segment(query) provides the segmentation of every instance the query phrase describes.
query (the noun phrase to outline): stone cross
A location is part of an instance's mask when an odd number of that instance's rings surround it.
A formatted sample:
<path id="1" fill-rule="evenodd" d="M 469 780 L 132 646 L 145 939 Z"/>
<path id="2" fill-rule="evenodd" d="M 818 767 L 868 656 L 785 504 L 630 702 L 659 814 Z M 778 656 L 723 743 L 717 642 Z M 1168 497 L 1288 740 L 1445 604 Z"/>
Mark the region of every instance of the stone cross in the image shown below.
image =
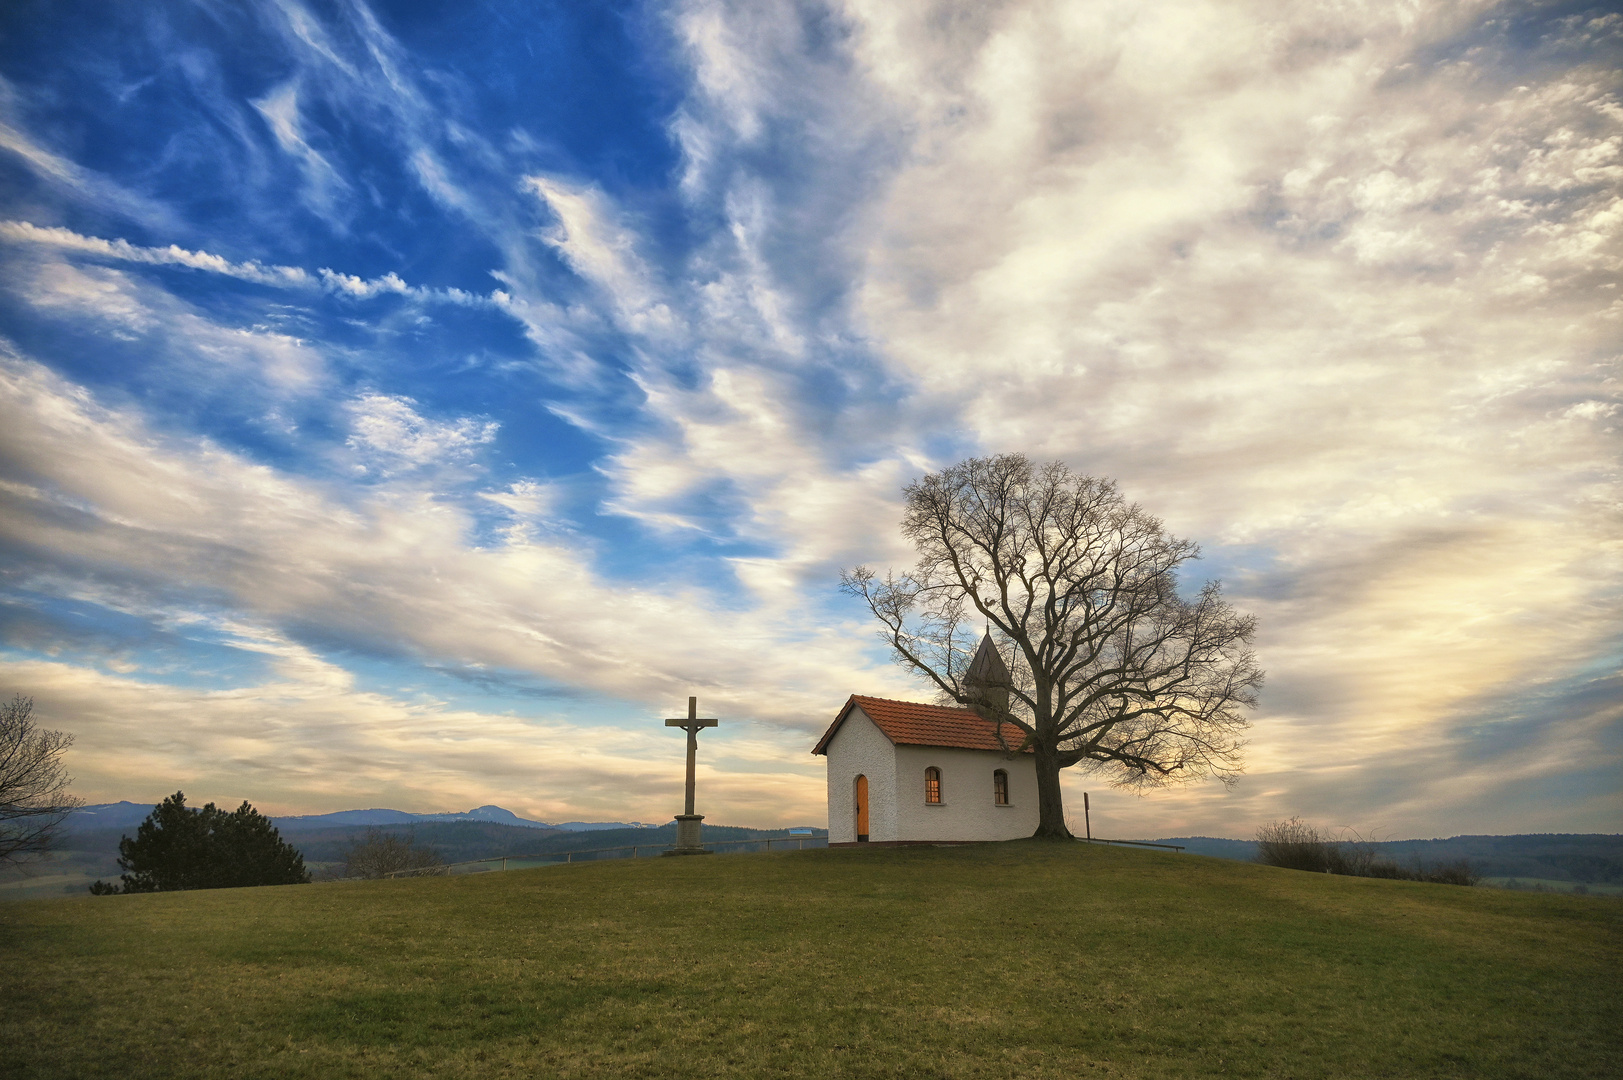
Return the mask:
<path id="1" fill-rule="evenodd" d="M 718 726 L 718 719 L 702 719 L 697 717 L 696 697 L 690 696 L 688 700 L 688 716 L 684 718 L 669 718 L 665 720 L 665 726 L 682 728 L 687 734 L 685 813 L 677 816 L 678 832 L 676 847 L 666 854 L 679 855 L 712 853 L 700 845 L 700 826 L 703 816 L 695 814 L 695 782 L 697 735 L 702 728 Z"/>

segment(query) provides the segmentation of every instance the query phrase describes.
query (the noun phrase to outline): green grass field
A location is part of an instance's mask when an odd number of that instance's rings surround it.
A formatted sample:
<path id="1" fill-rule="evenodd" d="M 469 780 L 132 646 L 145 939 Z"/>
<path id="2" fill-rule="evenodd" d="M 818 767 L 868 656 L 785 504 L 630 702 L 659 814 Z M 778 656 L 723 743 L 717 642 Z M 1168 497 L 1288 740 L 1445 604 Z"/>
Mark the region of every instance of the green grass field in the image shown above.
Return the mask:
<path id="1" fill-rule="evenodd" d="M 850 850 L 611 862 L 459 877 L 7 903 L 0 908 L 0 1075 L 11 1077 L 683 1077 L 688 1076 L 883 1077 L 1614 1077 L 1623 1058 L 1623 905 L 1610 899 L 1312 875 L 1195 856 L 1024 841 L 972 847 Z"/>

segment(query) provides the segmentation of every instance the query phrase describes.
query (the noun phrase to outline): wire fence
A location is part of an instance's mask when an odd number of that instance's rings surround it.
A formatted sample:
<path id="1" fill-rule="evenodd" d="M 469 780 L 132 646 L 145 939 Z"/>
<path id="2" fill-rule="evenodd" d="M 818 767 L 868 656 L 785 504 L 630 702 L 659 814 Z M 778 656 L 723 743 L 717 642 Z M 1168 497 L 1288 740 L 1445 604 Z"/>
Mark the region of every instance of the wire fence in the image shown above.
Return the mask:
<path id="1" fill-rule="evenodd" d="M 1119 844 L 1157 848 L 1169 849 L 1181 852 L 1185 850 L 1184 846 L 1157 843 L 1085 837 L 1075 837 L 1079 841 L 1087 843 Z"/>
<path id="2" fill-rule="evenodd" d="M 434 866 L 394 871 L 382 875 L 387 878 L 487 872 L 566 864 L 576 861 L 594 861 L 604 858 L 635 858 L 659 856 L 675 847 L 674 842 L 667 842 L 532 854 L 499 856 Z M 783 850 L 792 844 L 795 850 L 827 846 L 827 836 L 794 836 L 705 842 L 705 848 L 738 848 L 737 852 Z"/>

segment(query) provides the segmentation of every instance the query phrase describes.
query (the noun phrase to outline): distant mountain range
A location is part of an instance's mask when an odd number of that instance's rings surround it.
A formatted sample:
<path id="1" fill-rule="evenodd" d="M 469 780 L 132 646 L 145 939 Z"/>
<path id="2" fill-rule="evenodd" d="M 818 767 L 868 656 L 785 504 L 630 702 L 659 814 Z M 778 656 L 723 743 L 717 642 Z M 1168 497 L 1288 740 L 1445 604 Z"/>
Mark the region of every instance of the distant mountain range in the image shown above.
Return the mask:
<path id="1" fill-rule="evenodd" d="M 1159 844 L 1180 846 L 1190 853 L 1243 861 L 1252 861 L 1258 852 L 1258 843 L 1254 840 L 1239 840 L 1199 836 L 1185 837 L 1159 838 L 1153 841 L 1144 841 Z"/>
<path id="2" fill-rule="evenodd" d="M 295 832 L 334 827 L 468 821 L 541 829 L 575 832 L 635 828 L 656 828 L 657 824 L 634 822 L 588 822 L 576 821 L 552 823 L 522 818 L 499 806 L 485 805 L 463 812 L 418 814 L 390 809 L 347 810 L 325 814 L 275 817 L 271 819 L 281 831 Z M 72 831 L 137 827 L 154 810 L 154 805 L 121 801 L 114 803 L 87 805 L 74 812 L 64 824 Z"/>

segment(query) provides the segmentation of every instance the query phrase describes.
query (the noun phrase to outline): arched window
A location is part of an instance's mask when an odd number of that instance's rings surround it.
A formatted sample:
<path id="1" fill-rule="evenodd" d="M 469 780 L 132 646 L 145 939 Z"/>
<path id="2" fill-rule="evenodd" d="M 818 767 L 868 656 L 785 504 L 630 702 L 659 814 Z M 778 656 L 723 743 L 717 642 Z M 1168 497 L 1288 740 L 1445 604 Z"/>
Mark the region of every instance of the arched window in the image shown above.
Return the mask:
<path id="1" fill-rule="evenodd" d="M 930 804 L 941 804 L 941 773 L 938 767 L 928 767 L 925 771 L 925 803 Z"/>
<path id="2" fill-rule="evenodd" d="M 999 769 L 993 773 L 994 801 L 995 805 L 1002 806 L 1009 806 L 1009 796 L 1008 775 L 1005 770 Z"/>

